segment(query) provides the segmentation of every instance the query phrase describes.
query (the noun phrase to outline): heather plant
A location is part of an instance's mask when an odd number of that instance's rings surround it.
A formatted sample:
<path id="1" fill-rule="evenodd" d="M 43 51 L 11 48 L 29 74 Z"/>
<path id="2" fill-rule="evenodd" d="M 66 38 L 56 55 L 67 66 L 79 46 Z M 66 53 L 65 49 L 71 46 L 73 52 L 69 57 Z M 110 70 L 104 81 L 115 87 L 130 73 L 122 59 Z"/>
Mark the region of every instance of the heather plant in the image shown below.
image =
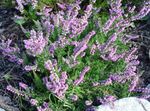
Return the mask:
<path id="1" fill-rule="evenodd" d="M 19 1 L 21 0 L 16 0 L 17 4 L 17 8 L 21 13 L 21 17 L 17 16 L 17 22 L 25 33 L 27 37 L 23 41 L 25 50 L 22 64 L 23 70 L 27 72 L 27 76 L 33 80 L 28 85 L 20 82 L 18 90 L 9 84 L 6 89 L 20 96 L 30 103 L 33 108 L 32 110 L 44 111 L 48 110 L 59 111 L 80 111 L 85 110 L 85 105 L 90 103 L 97 97 L 98 105 L 107 103 L 117 99 L 134 95 L 136 91 L 147 91 L 147 89 L 141 88 L 138 87 L 138 82 L 140 75 L 138 74 L 137 67 L 139 63 L 137 55 L 136 56 L 137 48 L 135 47 L 131 47 L 132 41 L 139 37 L 137 36 L 126 32 L 126 28 L 134 26 L 134 21 L 142 18 L 149 13 L 149 3 L 145 2 L 143 6 L 139 12 L 135 12 L 135 7 L 127 7 L 122 5 L 122 0 L 109 0 L 108 4 L 106 4 L 109 8 L 109 13 L 104 11 L 100 12 L 99 8 L 94 8 L 93 5 L 96 1 L 89 2 L 83 9 L 81 6 L 82 2 L 78 0 L 72 3 L 55 3 L 58 8 L 56 11 L 54 7 L 50 7 L 46 5 L 39 10 L 38 1 L 27 0 Z M 13 55 L 12 53 L 19 51 L 14 48 L 10 47 L 10 39 L 7 46 L 9 50 L 7 56 Z M 7 45 L 2 42 L 0 46 Z M 7 48 L 5 49 L 1 48 L 4 53 Z M 10 62 L 16 62 L 15 60 Z"/>

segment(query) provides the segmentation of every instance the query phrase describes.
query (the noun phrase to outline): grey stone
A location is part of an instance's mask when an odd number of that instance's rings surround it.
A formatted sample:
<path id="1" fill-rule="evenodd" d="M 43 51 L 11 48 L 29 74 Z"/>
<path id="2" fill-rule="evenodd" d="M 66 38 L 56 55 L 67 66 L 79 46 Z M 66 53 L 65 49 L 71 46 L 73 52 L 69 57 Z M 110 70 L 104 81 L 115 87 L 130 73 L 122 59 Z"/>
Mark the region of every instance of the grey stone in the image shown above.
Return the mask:
<path id="1" fill-rule="evenodd" d="M 1 108 L 0 107 L 0 111 L 7 111 L 5 110 Z"/>
<path id="2" fill-rule="evenodd" d="M 1 96 L 0 94 L 0 111 L 19 111 L 19 109 L 18 108 L 13 106 L 10 98 L 5 96 Z"/>
<path id="3" fill-rule="evenodd" d="M 0 34 L 3 33 L 5 29 L 0 29 Z"/>
<path id="4" fill-rule="evenodd" d="M 135 97 L 128 97 L 130 98 L 125 98 L 118 100 L 117 100 L 114 102 L 103 105 L 97 106 L 99 107 L 95 110 L 98 111 L 150 111 L 150 102 L 148 102 L 148 101 L 144 99 L 140 99 Z"/>

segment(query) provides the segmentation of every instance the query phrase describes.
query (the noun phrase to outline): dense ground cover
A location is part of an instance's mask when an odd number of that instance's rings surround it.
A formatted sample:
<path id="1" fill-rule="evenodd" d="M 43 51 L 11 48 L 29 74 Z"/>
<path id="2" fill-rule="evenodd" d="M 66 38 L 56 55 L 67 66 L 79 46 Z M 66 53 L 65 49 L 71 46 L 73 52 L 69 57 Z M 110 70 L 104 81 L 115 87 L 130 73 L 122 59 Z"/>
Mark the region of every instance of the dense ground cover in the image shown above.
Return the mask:
<path id="1" fill-rule="evenodd" d="M 104 104 L 108 102 L 113 101 L 120 98 L 132 96 L 138 96 L 138 92 L 142 92 L 147 91 L 147 89 L 138 87 L 138 83 L 140 75 L 137 69 L 137 65 L 139 65 L 137 54 L 136 56 L 137 50 L 136 45 L 133 45 L 133 40 L 139 37 L 126 29 L 135 27 L 134 21 L 140 20 L 149 13 L 150 9 L 149 2 L 143 2 L 143 7 L 138 8 L 133 5 L 139 6 L 140 2 L 135 2 L 127 4 L 128 1 L 115 0 L 105 1 L 70 1 L 51 1 L 43 0 L 39 2 L 37 1 L 22 1 L 16 0 L 16 7 L 21 13 L 15 16 L 15 22 L 19 25 L 26 36 L 18 46 L 9 39 L 7 40 L 1 40 L 0 49 L 1 53 L 11 62 L 14 62 L 22 67 L 22 71 L 26 71 L 26 84 L 21 82 L 18 84 L 18 88 L 11 85 L 7 85 L 7 90 L 16 94 L 21 98 L 22 104 L 21 106 L 22 110 L 36 110 L 43 111 L 47 110 L 60 111 L 81 111 L 85 110 L 87 106 Z M 32 107 L 28 108 L 26 102 L 30 102 Z"/>

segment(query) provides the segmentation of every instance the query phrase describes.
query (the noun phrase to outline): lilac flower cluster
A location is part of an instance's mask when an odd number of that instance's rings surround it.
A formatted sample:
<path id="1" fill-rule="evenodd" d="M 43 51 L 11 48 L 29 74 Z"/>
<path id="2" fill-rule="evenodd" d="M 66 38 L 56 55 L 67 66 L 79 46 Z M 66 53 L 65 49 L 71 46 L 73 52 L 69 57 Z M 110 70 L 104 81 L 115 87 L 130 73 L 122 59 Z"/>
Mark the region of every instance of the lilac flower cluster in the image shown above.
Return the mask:
<path id="1" fill-rule="evenodd" d="M 60 47 L 63 48 L 67 45 L 71 44 L 70 43 L 68 39 L 65 37 L 61 36 L 57 38 L 59 39 L 57 40 L 49 46 L 49 50 L 50 54 L 52 54 L 53 55 L 56 49 Z"/>
<path id="2" fill-rule="evenodd" d="M 137 55 L 135 55 L 137 51 L 137 48 L 132 48 L 131 51 L 129 51 L 125 58 L 125 63 L 126 61 L 127 65 L 124 72 L 125 79 L 123 80 L 125 81 L 129 80 L 132 81 L 130 86 L 129 87 L 129 91 L 133 91 L 136 87 L 139 81 L 139 75 L 137 73 L 137 67 L 140 63 L 138 59 Z"/>
<path id="3" fill-rule="evenodd" d="M 44 77 L 43 79 L 44 83 L 49 91 L 50 91 L 56 95 L 57 97 L 62 98 L 65 96 L 65 93 L 68 88 L 68 84 L 66 83 L 67 77 L 68 79 L 66 72 L 62 72 L 61 75 L 60 79 L 56 73 L 56 71 L 53 65 L 52 64 L 52 63 L 49 59 L 45 64 L 46 70 L 47 68 L 50 72 L 50 76 L 48 77 Z"/>
<path id="4" fill-rule="evenodd" d="M 76 57 L 80 55 L 84 56 L 85 53 L 83 53 L 88 47 L 88 43 L 92 36 L 94 36 L 96 32 L 94 31 L 92 31 L 88 33 L 84 39 L 83 37 L 83 40 L 79 42 L 77 41 L 68 41 L 70 40 L 65 37 L 61 37 L 61 35 L 58 39 L 58 40 L 51 44 L 49 50 L 50 54 L 54 54 L 54 51 L 59 47 L 63 48 L 64 47 L 67 45 L 72 45 L 76 47 L 74 48 L 73 52 L 74 50 L 73 54 L 74 62 L 76 58 Z"/>
<path id="5" fill-rule="evenodd" d="M 111 0 L 110 5 L 111 6 L 110 13 L 110 18 L 105 24 L 103 28 L 103 31 L 107 33 L 108 32 L 112 30 L 116 30 L 115 31 L 108 39 L 105 43 L 101 45 L 98 43 L 97 42 L 97 47 L 101 54 L 101 58 L 107 61 L 109 60 L 114 62 L 125 57 L 126 52 L 119 54 L 117 54 L 117 47 L 115 46 L 113 46 L 115 41 L 118 39 L 122 41 L 122 43 L 126 44 L 131 40 L 138 38 L 138 36 L 136 35 L 130 34 L 132 35 L 126 35 L 124 36 L 120 34 L 124 31 L 125 31 L 126 28 L 132 25 L 132 21 L 136 20 L 134 19 L 133 19 L 142 14 L 142 13 L 145 14 L 145 13 L 141 11 L 137 16 L 131 16 L 133 17 L 132 19 L 128 19 L 131 17 L 125 17 L 125 15 L 124 11 L 121 7 L 122 3 L 121 4 L 122 0 Z M 149 9 L 149 3 L 145 3 L 144 7 L 146 7 L 142 10 L 149 11 L 145 9 Z M 134 11 L 135 7 L 134 5 L 134 7 L 130 7 L 130 13 Z M 144 15 L 140 17 L 144 17 Z"/>
<path id="6" fill-rule="evenodd" d="M 66 58 L 62 58 L 65 63 L 71 68 L 75 67 L 77 65 L 81 63 L 79 62 L 78 61 L 73 59 L 73 57 L 70 57 Z"/>
<path id="7" fill-rule="evenodd" d="M 79 3 L 74 3 L 74 4 L 66 6 L 66 9 L 68 9 L 64 14 L 68 15 L 67 16 L 65 20 L 64 18 L 60 20 L 62 22 L 59 24 L 62 24 L 62 27 L 64 31 L 66 34 L 69 33 L 71 38 L 80 34 L 85 29 L 88 24 L 88 18 L 90 17 L 92 9 L 92 5 L 88 5 L 85 11 L 84 12 L 84 16 L 81 16 L 81 18 L 78 17 L 79 12 L 78 12 L 80 9 Z"/>
<path id="8" fill-rule="evenodd" d="M 24 6 L 28 4 L 31 4 L 34 9 L 37 5 L 38 1 L 39 0 L 16 0 L 16 2 L 18 6 L 15 8 L 17 9 L 21 12 L 25 11 L 24 10 Z"/>
<path id="9" fill-rule="evenodd" d="M 135 88 L 131 91 L 135 92 L 139 92 L 149 94 L 150 93 L 150 89 L 148 88 L 144 88 L 138 87 L 140 88 Z"/>
<path id="10" fill-rule="evenodd" d="M 111 0 L 110 4 L 111 8 L 110 11 L 110 18 L 109 19 L 105 24 L 103 28 L 104 33 L 105 32 L 108 32 L 115 21 L 117 19 L 122 16 L 123 11 L 122 11 L 121 7 L 122 3 L 121 4 L 122 0 Z"/>
<path id="11" fill-rule="evenodd" d="M 139 98 L 145 99 L 149 99 L 150 97 L 149 93 L 148 95 L 144 95 Z"/>
<path id="12" fill-rule="evenodd" d="M 88 34 L 87 35 L 83 40 L 79 43 L 78 44 L 74 49 L 73 55 L 75 60 L 78 55 L 79 55 L 88 48 L 87 44 L 93 35 L 95 35 L 95 31 L 93 31 Z"/>
<path id="13" fill-rule="evenodd" d="M 28 85 L 22 82 L 19 82 L 19 87 L 25 90 L 28 88 Z"/>
<path id="14" fill-rule="evenodd" d="M 76 85 L 76 86 L 83 82 L 85 74 L 90 70 L 90 67 L 88 66 L 83 69 L 83 70 L 80 74 L 79 78 L 74 81 L 74 85 Z"/>
<path id="15" fill-rule="evenodd" d="M 90 50 L 90 54 L 93 55 L 95 54 L 97 48 L 96 44 L 93 44 Z"/>
<path id="16" fill-rule="evenodd" d="M 51 107 L 50 109 L 48 103 L 46 102 L 44 102 L 42 106 L 38 106 L 37 109 L 37 111 L 52 111 Z"/>
<path id="17" fill-rule="evenodd" d="M 111 50 L 108 48 L 113 48 L 111 46 L 118 38 L 123 31 L 125 31 L 125 28 L 129 27 L 131 24 L 129 20 L 123 19 L 119 19 L 121 20 L 117 23 L 115 25 L 113 28 L 114 29 L 116 29 L 116 32 L 111 35 L 106 42 L 107 43 L 105 43 L 102 45 L 98 45 L 98 49 L 102 52 L 107 52 L 108 49 Z M 124 37 L 120 38 L 118 39 L 124 39 Z M 112 50 L 114 49 L 110 49 Z"/>
<path id="18" fill-rule="evenodd" d="M 0 51 L 5 58 L 6 56 L 8 60 L 15 63 L 20 64 L 20 65 L 23 64 L 23 59 L 20 58 L 16 55 L 20 53 L 20 52 L 19 48 L 11 46 L 12 40 L 8 39 L 7 41 L 2 40 L 2 42 L 0 44 Z"/>
<path id="19" fill-rule="evenodd" d="M 114 44 L 114 40 L 115 42 L 117 38 L 117 34 L 115 32 L 114 34 L 110 36 L 110 37 L 106 42 L 104 45 L 99 45 L 99 50 L 102 51 L 106 50 L 113 42 Z"/>
<path id="20" fill-rule="evenodd" d="M 47 7 L 44 7 L 43 12 L 44 12 L 44 16 L 42 20 L 43 26 L 46 29 L 47 33 L 51 33 L 49 32 L 54 30 L 54 27 L 62 27 L 63 33 L 63 35 L 69 34 L 68 35 L 70 38 L 78 36 L 80 34 L 81 34 L 88 24 L 88 18 L 90 17 L 92 10 L 92 5 L 88 5 L 84 12 L 84 15 L 80 17 L 78 17 L 80 8 L 79 3 L 80 5 L 80 2 L 76 2 L 72 4 L 68 4 L 62 3 L 64 4 L 57 3 L 57 4 L 60 8 L 61 10 L 56 13 L 56 14 L 52 12 L 52 9 Z M 49 35 L 51 34 L 47 34 Z"/>
<path id="21" fill-rule="evenodd" d="M 37 110 L 38 111 L 52 111 L 50 107 L 49 109 L 49 106 L 47 102 L 44 102 L 42 106 L 38 106 L 39 103 L 37 99 L 35 99 L 31 98 L 28 94 L 28 92 L 24 92 L 28 89 L 29 89 L 28 85 L 24 83 L 20 82 L 19 85 L 19 86 L 21 89 L 19 90 L 15 88 L 11 85 L 8 85 L 6 89 L 11 92 L 18 95 L 18 96 L 22 96 L 26 98 L 24 99 L 29 102 L 32 106 L 36 106 Z M 21 90 L 22 88 L 24 90 Z"/>
<path id="22" fill-rule="evenodd" d="M 35 99 L 30 99 L 30 101 L 29 101 L 32 106 L 36 106 L 38 103 L 39 102 Z"/>
<path id="23" fill-rule="evenodd" d="M 136 20 L 138 19 L 134 19 L 139 17 L 137 16 L 141 16 L 142 19 L 146 14 L 147 15 L 149 11 L 149 6 L 148 2 L 147 4 L 145 3 L 144 7 L 136 16 L 132 16 L 132 18 L 130 19 L 126 17 L 123 16 L 125 15 L 123 9 L 121 7 L 122 4 L 121 3 L 122 0 L 111 0 L 110 7 L 111 5 L 110 14 L 110 18 L 106 23 L 103 28 L 103 31 L 107 33 L 108 31 L 115 30 L 115 33 L 112 34 L 107 41 L 103 45 L 99 45 L 99 48 L 98 48 L 101 52 L 106 53 L 106 49 L 107 51 L 116 40 L 125 29 L 126 28 L 132 25 L 132 21 Z M 122 40 L 122 42 L 126 44 L 129 40 L 137 38 L 137 36 L 131 35 L 132 36 L 128 35 L 130 36 L 124 36 L 126 37 L 118 38 Z M 131 9 L 130 12 L 135 9 L 135 6 L 130 8 Z M 105 58 L 107 57 L 103 56 L 104 59 L 107 59 Z M 119 57 L 115 57 L 113 58 L 117 58 Z M 118 56 L 123 56 L 121 55 L 120 55 Z M 146 12 L 143 11 L 145 10 Z M 144 13 L 145 15 L 143 15 Z M 111 50 L 113 50 L 112 48 Z"/>
<path id="24" fill-rule="evenodd" d="M 10 91 L 11 92 L 18 95 L 18 96 L 22 96 L 25 97 L 26 100 L 29 100 L 29 95 L 24 91 L 27 91 L 29 88 L 30 87 L 26 84 L 22 82 L 19 82 L 19 89 L 15 88 L 11 85 L 7 85 L 6 90 Z"/>
<path id="25" fill-rule="evenodd" d="M 45 15 L 42 17 L 41 23 L 43 27 L 43 29 L 44 29 L 46 33 L 46 37 L 48 38 L 52 32 L 53 32 L 55 27 L 54 25 L 55 24 L 51 22 L 52 17 L 51 19 L 52 15 L 51 17 L 50 13 L 52 10 L 52 8 L 46 7 L 43 8 L 43 13 L 41 13 Z M 57 19 L 57 18 L 56 17 L 56 19 Z"/>
<path id="26" fill-rule="evenodd" d="M 56 69 L 55 71 L 55 67 L 57 67 L 57 60 L 55 59 L 51 59 L 53 60 L 47 60 L 44 65 L 46 69 L 50 71 L 50 73 L 55 73 Z"/>
<path id="27" fill-rule="evenodd" d="M 28 54 L 34 56 L 34 57 L 41 54 L 43 51 L 47 43 L 47 42 L 46 38 L 43 37 L 43 33 L 41 32 L 36 32 L 35 30 L 31 30 L 30 35 L 30 39 L 26 40 L 24 40 L 25 47 L 27 51 Z"/>
<path id="28" fill-rule="evenodd" d="M 66 72 L 62 72 L 61 75 L 60 79 L 56 74 L 52 74 L 48 77 L 44 77 L 43 79 L 45 86 L 46 84 L 47 89 L 53 93 L 59 98 L 63 98 L 65 95 L 65 93 L 68 88 L 68 84 L 66 84 L 67 76 Z"/>
<path id="29" fill-rule="evenodd" d="M 101 55 L 101 58 L 107 61 L 109 61 L 109 60 L 114 62 L 118 60 L 123 58 L 125 55 L 125 53 L 119 54 L 117 54 L 117 46 L 115 47 L 109 47 L 109 48 L 106 54 L 105 53 Z"/>
<path id="30" fill-rule="evenodd" d="M 115 26 L 114 27 L 115 30 L 115 27 L 117 27 L 116 33 L 113 33 L 104 44 L 100 45 L 101 44 L 97 43 L 97 47 L 101 54 L 101 58 L 103 58 L 105 60 L 116 61 L 120 59 L 124 58 L 125 54 L 125 52 L 120 54 L 117 54 L 117 46 L 113 46 L 115 41 L 118 39 L 122 40 L 121 39 L 123 40 L 121 41 L 125 44 L 128 42 L 130 42 L 128 41 L 135 38 L 124 37 L 120 38 L 118 38 L 123 31 L 124 31 L 126 27 L 130 26 L 131 24 L 130 22 L 122 19 L 121 21 L 116 24 L 117 25 L 119 26 Z"/>
<path id="31" fill-rule="evenodd" d="M 71 38 L 76 37 L 80 34 L 81 34 L 88 24 L 88 19 L 90 16 L 92 12 L 92 8 L 93 8 L 91 4 L 87 6 L 85 10 L 84 11 L 84 15 L 82 15 L 79 14 L 80 6 L 79 6 L 81 2 L 77 2 L 77 1 L 72 4 L 68 4 L 62 3 L 63 4 L 57 3 L 58 6 L 61 10 L 56 13 L 52 12 L 52 9 L 48 7 L 44 7 L 43 11 L 44 15 L 42 18 L 43 29 L 44 28 L 46 32 L 46 38 L 48 38 L 54 30 L 55 27 L 61 27 L 63 32 L 62 33 L 55 42 L 50 44 L 49 50 L 52 56 L 53 56 L 54 52 L 58 47 L 62 47 L 62 48 L 66 46 L 67 45 L 71 45 L 70 41 L 69 41 L 68 37 Z M 87 47 L 86 45 L 85 45 L 82 47 L 84 51 Z M 86 55 L 84 54 L 86 53 L 82 53 L 82 56 Z M 76 56 L 79 54 L 75 55 Z M 80 15 L 80 17 L 78 16 Z M 79 53 L 81 53 L 80 51 Z"/>
<path id="32" fill-rule="evenodd" d="M 139 76 L 137 75 L 136 70 L 137 72 L 137 67 L 139 64 L 140 63 L 138 59 L 137 61 L 137 56 L 135 54 L 137 50 L 137 48 L 134 48 L 130 50 L 124 57 L 125 60 L 127 65 L 126 66 L 125 70 L 120 74 L 111 74 L 107 80 L 101 81 L 102 82 L 95 84 L 97 83 L 92 84 L 95 86 L 102 85 L 109 85 L 113 83 L 113 82 L 124 83 L 128 81 L 132 81 L 130 87 L 129 86 L 129 91 L 133 91 L 137 85 Z"/>
<path id="33" fill-rule="evenodd" d="M 39 103 L 36 99 L 30 99 L 29 101 L 32 106 L 36 106 L 37 110 L 38 111 L 52 111 L 52 109 L 50 108 L 48 103 L 46 102 L 42 102 L 44 103 L 40 106 L 38 106 L 38 102 Z"/>
<path id="34" fill-rule="evenodd" d="M 11 85 L 8 85 L 6 88 L 7 90 L 13 93 L 18 95 L 19 96 L 25 96 L 25 94 L 21 91 L 15 88 Z"/>
<path id="35" fill-rule="evenodd" d="M 144 4 L 139 13 L 138 13 L 134 16 L 132 16 L 131 20 L 132 18 L 132 21 L 136 20 L 140 20 L 141 19 L 147 15 L 149 14 L 150 10 L 150 2 L 144 2 Z"/>
<path id="36" fill-rule="evenodd" d="M 27 65 L 23 68 L 27 71 L 36 71 L 37 69 L 37 64 L 35 65 Z"/>
<path id="37" fill-rule="evenodd" d="M 102 98 L 98 98 L 97 96 L 97 101 L 96 99 L 97 104 L 106 104 L 112 102 L 113 102 L 118 99 L 114 96 L 110 95 L 107 95 Z"/>
<path id="38" fill-rule="evenodd" d="M 131 84 L 129 88 L 130 93 L 131 92 L 136 88 L 139 81 L 139 77 L 137 76 L 135 76 L 131 82 Z"/>

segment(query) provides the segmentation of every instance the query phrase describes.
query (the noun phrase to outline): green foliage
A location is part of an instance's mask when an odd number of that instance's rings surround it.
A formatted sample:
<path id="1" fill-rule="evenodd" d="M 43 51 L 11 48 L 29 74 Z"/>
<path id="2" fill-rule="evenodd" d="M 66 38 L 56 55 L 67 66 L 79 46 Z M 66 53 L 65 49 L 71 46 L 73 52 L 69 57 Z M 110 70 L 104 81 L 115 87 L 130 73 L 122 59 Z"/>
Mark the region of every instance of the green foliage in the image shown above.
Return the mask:
<path id="1" fill-rule="evenodd" d="M 44 87 L 43 82 L 41 78 L 37 73 L 33 71 L 33 80 L 35 88 L 36 89 L 40 92 L 44 90 Z"/>
<path id="2" fill-rule="evenodd" d="M 19 25 L 22 25 L 26 22 L 24 18 L 19 18 L 21 19 L 16 19 L 15 22 L 16 23 Z"/>
<path id="3" fill-rule="evenodd" d="M 45 61 L 49 60 L 50 58 L 50 54 L 48 50 L 48 47 L 43 51 L 44 52 L 36 57 L 36 62 L 41 73 L 44 74 L 42 73 L 47 72 L 44 66 Z"/>
<path id="4" fill-rule="evenodd" d="M 18 18 L 14 21 L 23 28 L 23 27 L 30 28 L 28 29 L 33 28 L 38 30 L 42 30 L 41 25 L 39 21 L 41 17 L 42 16 L 37 15 L 36 11 L 37 13 L 37 9 L 32 9 L 34 8 L 30 5 L 27 5 L 27 7 L 26 5 L 22 14 L 24 16 L 22 18 Z"/>
<path id="5" fill-rule="evenodd" d="M 40 9 L 46 5 L 47 6 L 54 8 L 55 10 L 59 10 L 58 9 L 57 3 L 65 3 L 63 2 L 67 3 L 71 3 L 75 1 L 73 0 L 40 0 L 39 2 L 38 9 Z"/>
<path id="6" fill-rule="evenodd" d="M 0 0 L 0 7 L 3 7 L 10 8 L 14 7 L 14 0 Z"/>
<path id="7" fill-rule="evenodd" d="M 109 6 L 107 2 L 109 1 L 105 0 L 96 0 L 96 3 L 94 5 L 97 7 L 108 8 L 108 6 Z"/>
<path id="8" fill-rule="evenodd" d="M 33 20 L 37 20 L 38 18 L 38 16 L 36 14 L 36 10 L 34 9 L 33 8 L 31 5 L 29 5 L 25 7 L 24 13 L 30 21 L 30 19 Z"/>
<path id="9" fill-rule="evenodd" d="M 62 32 L 62 29 L 58 27 L 56 27 L 55 26 L 54 31 L 49 38 L 50 42 L 52 42 L 56 41 Z"/>

